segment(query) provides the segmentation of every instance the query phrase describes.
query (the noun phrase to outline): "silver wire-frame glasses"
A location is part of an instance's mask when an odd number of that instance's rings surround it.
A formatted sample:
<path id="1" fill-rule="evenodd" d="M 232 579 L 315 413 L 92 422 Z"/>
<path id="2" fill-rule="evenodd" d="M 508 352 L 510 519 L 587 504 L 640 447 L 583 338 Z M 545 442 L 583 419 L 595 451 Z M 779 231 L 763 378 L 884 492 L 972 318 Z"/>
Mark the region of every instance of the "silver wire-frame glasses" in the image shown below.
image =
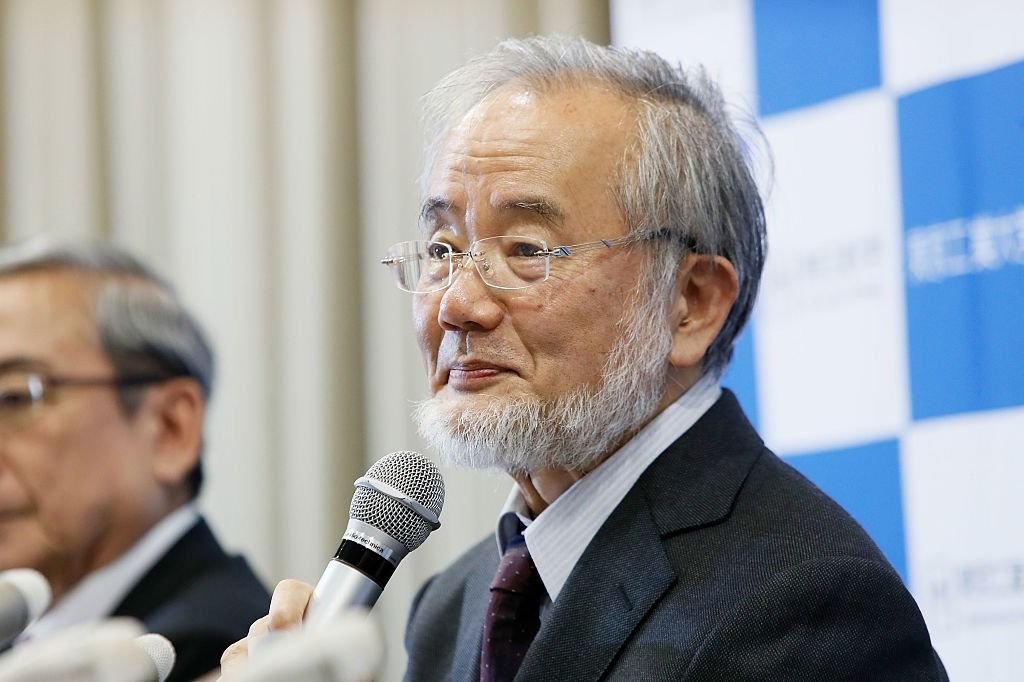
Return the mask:
<path id="1" fill-rule="evenodd" d="M 577 244 L 556 246 L 549 249 L 543 239 L 518 235 L 507 235 L 485 238 L 472 242 L 466 252 L 458 252 L 445 242 L 416 240 L 400 242 L 389 248 L 381 263 L 389 267 L 400 290 L 412 293 L 429 293 L 442 290 L 450 286 L 456 270 L 465 267 L 467 259 L 473 262 L 482 281 L 490 287 L 506 290 L 523 289 L 548 279 L 552 260 L 571 257 L 585 252 L 622 246 L 650 239 L 665 232 L 660 230 L 635 233 L 614 239 L 605 239 Z"/>

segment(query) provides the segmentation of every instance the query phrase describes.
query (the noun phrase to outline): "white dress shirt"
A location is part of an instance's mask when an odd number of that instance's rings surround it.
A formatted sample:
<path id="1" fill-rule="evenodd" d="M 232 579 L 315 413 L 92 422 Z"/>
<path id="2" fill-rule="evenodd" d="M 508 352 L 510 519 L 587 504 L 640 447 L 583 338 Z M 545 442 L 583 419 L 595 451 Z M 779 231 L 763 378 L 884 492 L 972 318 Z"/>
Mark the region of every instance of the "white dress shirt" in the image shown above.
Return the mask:
<path id="1" fill-rule="evenodd" d="M 197 503 L 193 502 L 177 509 L 159 521 L 130 548 L 114 561 L 86 576 L 81 580 L 21 635 L 20 639 L 37 639 L 69 626 L 101 620 L 109 616 L 128 593 L 149 570 L 199 519 Z"/>
<path id="2" fill-rule="evenodd" d="M 686 432 L 720 398 L 721 390 L 717 377 L 707 374 L 678 399 L 659 414 L 624 445 L 596 468 L 577 481 L 557 498 L 535 519 L 531 519 L 527 505 L 517 486 L 513 488 L 499 517 L 496 535 L 500 554 L 510 536 L 514 534 L 520 521 L 527 527 L 523 533 L 528 548 L 551 601 L 555 601 L 574 567 L 600 528 L 643 473 L 665 449 Z"/>

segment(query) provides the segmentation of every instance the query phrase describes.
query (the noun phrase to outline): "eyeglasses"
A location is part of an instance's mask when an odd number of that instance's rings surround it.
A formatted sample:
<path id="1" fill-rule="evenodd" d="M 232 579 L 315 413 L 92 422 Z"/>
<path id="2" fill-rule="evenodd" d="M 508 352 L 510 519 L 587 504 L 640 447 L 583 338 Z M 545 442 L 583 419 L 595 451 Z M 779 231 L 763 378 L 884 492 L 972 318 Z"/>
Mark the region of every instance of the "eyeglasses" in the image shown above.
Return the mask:
<path id="1" fill-rule="evenodd" d="M 405 241 L 394 244 L 380 262 L 389 267 L 400 289 L 412 293 L 429 293 L 443 290 L 452 284 L 456 270 L 465 267 L 467 259 L 473 262 L 482 281 L 490 287 L 506 290 L 524 289 L 549 278 L 552 259 L 565 259 L 585 252 L 622 246 L 667 235 L 667 229 L 630 234 L 621 238 L 558 246 L 549 249 L 544 240 L 525 236 L 495 236 L 473 241 L 466 252 L 456 252 L 450 244 L 437 241 Z"/>
<path id="2" fill-rule="evenodd" d="M 45 401 L 58 389 L 81 387 L 102 387 L 127 388 L 152 384 L 168 380 L 169 376 L 146 375 L 123 377 L 63 377 L 47 375 L 36 371 L 19 371 L 0 372 L 0 420 L 8 420 L 27 413 Z"/>

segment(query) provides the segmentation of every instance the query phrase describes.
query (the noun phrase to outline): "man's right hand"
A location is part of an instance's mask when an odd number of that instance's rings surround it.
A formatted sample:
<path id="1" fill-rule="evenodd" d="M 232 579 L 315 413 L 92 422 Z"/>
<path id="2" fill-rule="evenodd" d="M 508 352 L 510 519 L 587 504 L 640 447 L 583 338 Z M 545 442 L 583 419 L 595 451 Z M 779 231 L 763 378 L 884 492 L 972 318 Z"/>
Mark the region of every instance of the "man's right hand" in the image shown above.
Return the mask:
<path id="1" fill-rule="evenodd" d="M 272 596 L 268 615 L 259 619 L 252 624 L 246 637 L 231 645 L 224 652 L 221 659 L 221 679 L 227 681 L 241 674 L 245 669 L 249 659 L 249 653 L 268 632 L 277 632 L 296 628 L 300 626 L 314 590 L 312 585 L 297 580 L 287 579 L 278 583 Z"/>

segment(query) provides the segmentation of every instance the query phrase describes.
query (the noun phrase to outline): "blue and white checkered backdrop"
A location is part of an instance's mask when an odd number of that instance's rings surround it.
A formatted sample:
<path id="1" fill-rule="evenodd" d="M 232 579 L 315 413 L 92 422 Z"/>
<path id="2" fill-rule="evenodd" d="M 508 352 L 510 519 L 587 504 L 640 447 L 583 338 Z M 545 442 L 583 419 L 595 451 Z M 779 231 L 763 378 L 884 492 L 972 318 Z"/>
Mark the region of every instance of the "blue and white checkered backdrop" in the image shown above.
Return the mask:
<path id="1" fill-rule="evenodd" d="M 867 529 L 915 593 L 952 680 L 1024 680 L 1024 196 L 1024 1 L 1010 0 L 620 0 L 612 3 L 613 40 L 618 45 L 646 48 L 688 66 L 699 62 L 722 84 L 728 99 L 757 117 L 771 150 L 775 170 L 768 191 L 769 260 L 754 321 L 744 335 L 725 383 L 736 391 L 768 444 L 845 506 Z"/>

